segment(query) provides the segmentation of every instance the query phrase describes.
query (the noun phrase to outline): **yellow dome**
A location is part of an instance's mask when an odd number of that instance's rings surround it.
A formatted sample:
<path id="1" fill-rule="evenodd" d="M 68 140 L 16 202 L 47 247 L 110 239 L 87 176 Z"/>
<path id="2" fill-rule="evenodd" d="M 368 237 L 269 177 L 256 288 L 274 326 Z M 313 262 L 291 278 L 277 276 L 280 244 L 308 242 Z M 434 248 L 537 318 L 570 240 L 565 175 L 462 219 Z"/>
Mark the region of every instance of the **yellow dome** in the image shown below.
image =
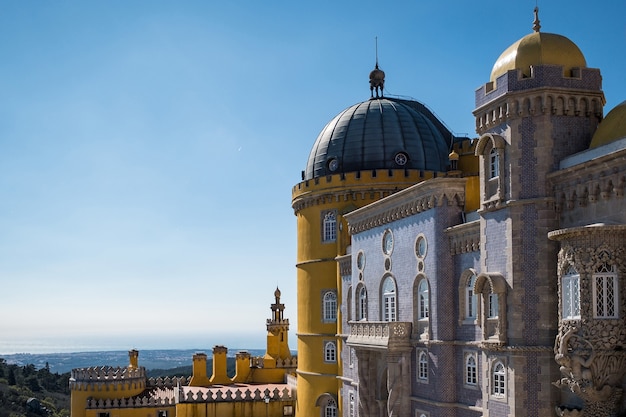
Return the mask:
<path id="1" fill-rule="evenodd" d="M 530 67 L 537 65 L 563 65 L 564 76 L 570 76 L 572 68 L 581 67 L 586 67 L 586 61 L 580 49 L 570 40 L 566 37 L 557 34 L 543 33 L 537 31 L 526 36 L 516 42 L 505 50 L 500 56 L 494 65 L 491 74 L 490 81 L 495 81 L 500 76 L 510 70 L 517 69 L 521 70 L 524 76 L 530 77 Z"/>
<path id="2" fill-rule="evenodd" d="M 626 138 L 626 100 L 611 110 L 600 124 L 593 137 L 589 148 L 595 148 L 621 139 Z"/>

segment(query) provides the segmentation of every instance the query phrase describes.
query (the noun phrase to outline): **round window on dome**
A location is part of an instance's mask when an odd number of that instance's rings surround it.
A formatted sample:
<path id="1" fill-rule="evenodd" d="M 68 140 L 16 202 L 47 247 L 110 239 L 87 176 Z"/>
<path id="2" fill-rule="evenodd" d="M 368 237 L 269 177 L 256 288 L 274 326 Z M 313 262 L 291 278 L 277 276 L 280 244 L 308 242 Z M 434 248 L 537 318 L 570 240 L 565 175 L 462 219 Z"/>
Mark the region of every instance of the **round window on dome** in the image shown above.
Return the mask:
<path id="1" fill-rule="evenodd" d="M 394 158 L 396 164 L 400 166 L 404 166 L 408 161 L 408 156 L 407 154 L 403 152 L 400 152 L 396 154 Z"/>
<path id="2" fill-rule="evenodd" d="M 335 158 L 330 158 L 327 163 L 327 164 L 329 171 L 333 172 L 337 170 L 339 166 L 339 163 L 337 159 Z"/>

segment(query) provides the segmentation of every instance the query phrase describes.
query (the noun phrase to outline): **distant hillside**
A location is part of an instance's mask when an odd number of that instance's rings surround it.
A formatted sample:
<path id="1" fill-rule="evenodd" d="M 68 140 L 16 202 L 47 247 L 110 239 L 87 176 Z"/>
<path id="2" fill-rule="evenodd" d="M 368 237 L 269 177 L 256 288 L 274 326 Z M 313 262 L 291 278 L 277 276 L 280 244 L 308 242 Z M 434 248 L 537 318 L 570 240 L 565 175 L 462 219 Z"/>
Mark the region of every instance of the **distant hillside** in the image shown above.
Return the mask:
<path id="1" fill-rule="evenodd" d="M 51 372 L 48 366 L 38 369 L 32 364 L 21 366 L 7 364 L 6 360 L 0 358 L 0 417 L 38 417 L 42 416 L 55 417 L 68 417 L 70 413 L 69 373 L 60 374 Z"/>
<path id="2" fill-rule="evenodd" d="M 127 351 L 105 351 L 99 352 L 56 353 L 44 354 L 35 354 L 23 353 L 7 355 L 1 355 L 8 363 L 23 366 L 33 363 L 38 370 L 45 367 L 47 362 L 50 372 L 57 372 L 61 373 L 68 372 L 75 368 L 99 366 L 127 366 L 129 362 Z M 203 352 L 207 354 L 209 361 L 212 357 L 212 349 L 187 349 L 183 350 L 141 350 L 139 354 L 139 365 L 144 367 L 148 370 L 156 369 L 165 370 L 170 370 L 174 368 L 191 367 L 193 355 L 198 352 Z M 265 354 L 265 349 L 247 349 L 253 357 Z M 246 349 L 229 349 L 228 357 L 234 357 L 237 352 Z"/>

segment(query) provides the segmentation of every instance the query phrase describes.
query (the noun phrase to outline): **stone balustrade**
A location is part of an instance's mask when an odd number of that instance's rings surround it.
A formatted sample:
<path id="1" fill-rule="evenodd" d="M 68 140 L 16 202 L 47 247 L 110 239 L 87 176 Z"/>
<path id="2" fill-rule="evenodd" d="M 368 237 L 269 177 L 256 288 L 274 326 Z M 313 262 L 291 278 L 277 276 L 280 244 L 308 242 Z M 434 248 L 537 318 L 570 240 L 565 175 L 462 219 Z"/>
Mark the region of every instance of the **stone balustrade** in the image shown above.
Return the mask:
<path id="1" fill-rule="evenodd" d="M 347 340 L 347 345 L 357 346 L 387 348 L 397 346 L 410 346 L 410 339 L 412 327 L 412 322 L 384 322 L 362 321 L 353 321 L 349 323 L 350 325 L 350 334 Z"/>

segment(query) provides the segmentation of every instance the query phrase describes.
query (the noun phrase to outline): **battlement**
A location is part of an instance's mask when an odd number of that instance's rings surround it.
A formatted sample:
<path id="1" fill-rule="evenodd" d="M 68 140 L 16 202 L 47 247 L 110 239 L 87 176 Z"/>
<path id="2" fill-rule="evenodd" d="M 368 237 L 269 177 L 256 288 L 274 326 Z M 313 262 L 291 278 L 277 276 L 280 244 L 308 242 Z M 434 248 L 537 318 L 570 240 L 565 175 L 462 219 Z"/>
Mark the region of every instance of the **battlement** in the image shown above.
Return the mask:
<path id="1" fill-rule="evenodd" d="M 490 81 L 478 88 L 475 92 L 475 101 L 476 109 L 478 109 L 499 97 L 507 93 L 538 88 L 547 87 L 568 90 L 579 90 L 591 92 L 601 92 L 602 88 L 602 78 L 599 69 L 589 68 L 574 68 L 570 76 L 565 76 L 563 72 L 563 67 L 556 65 L 540 65 L 531 67 L 531 73 L 530 77 L 526 77 L 519 69 L 510 70 L 497 78 L 495 83 Z"/>
<path id="2" fill-rule="evenodd" d="M 152 388 L 154 387 L 164 389 L 170 388 L 174 388 L 178 386 L 185 386 L 189 384 L 191 377 L 186 377 L 180 376 L 182 377 L 167 377 L 163 378 L 161 377 L 153 378 L 149 378 L 147 384 L 148 388 Z"/>
<path id="3" fill-rule="evenodd" d="M 386 185 L 390 183 L 405 182 L 415 183 L 444 174 L 433 171 L 416 170 L 394 169 L 380 169 L 374 170 L 358 171 L 325 176 L 303 181 L 299 183 L 292 188 L 292 196 L 295 197 L 304 193 L 335 187 L 344 187 L 348 184 L 361 185 L 371 188 L 374 184 Z"/>
<path id="4" fill-rule="evenodd" d="M 292 401 L 295 399 L 290 389 L 283 384 L 279 384 L 282 389 L 279 389 L 279 385 L 273 385 L 274 389 L 270 389 L 272 386 L 266 388 L 262 390 L 260 388 L 266 387 L 266 384 L 255 389 L 255 386 L 227 386 L 211 389 L 195 387 L 182 387 L 177 393 L 176 403 L 237 402 L 251 402 L 274 401 Z"/>
<path id="5" fill-rule="evenodd" d="M 276 359 L 276 368 L 297 368 L 297 356 L 292 356 L 289 358 L 282 359 L 280 358 Z M 264 368 L 264 358 L 261 356 L 250 357 L 250 367 L 259 368 Z"/>
<path id="6" fill-rule="evenodd" d="M 102 367 L 93 367 L 72 369 L 69 384 L 71 390 L 82 390 L 98 388 L 99 389 L 108 389 L 109 385 L 119 390 L 128 389 L 130 388 L 135 389 L 145 386 L 146 380 L 146 373 L 144 367 L 134 368 L 126 367 L 122 367 L 100 366 Z"/>
<path id="7" fill-rule="evenodd" d="M 159 397 L 151 397 L 149 396 L 133 398 L 111 399 L 88 399 L 86 407 L 88 409 L 107 409 L 145 407 L 158 407 L 171 406 L 175 405 L 175 399 L 174 392 L 172 389 L 171 393 L 171 397 L 167 397 L 163 398 Z"/>

